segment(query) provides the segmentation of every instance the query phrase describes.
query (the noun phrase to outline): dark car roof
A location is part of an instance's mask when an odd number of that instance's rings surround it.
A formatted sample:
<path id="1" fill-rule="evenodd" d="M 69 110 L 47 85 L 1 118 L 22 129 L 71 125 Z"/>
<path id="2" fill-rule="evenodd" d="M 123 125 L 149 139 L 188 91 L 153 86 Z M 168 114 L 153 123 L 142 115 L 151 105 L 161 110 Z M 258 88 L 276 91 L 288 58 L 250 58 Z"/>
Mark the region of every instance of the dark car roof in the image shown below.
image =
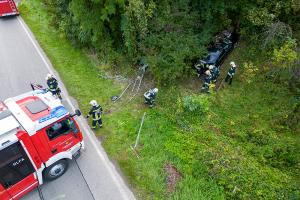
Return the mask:
<path id="1" fill-rule="evenodd" d="M 213 49 L 215 50 L 211 50 L 208 54 L 208 55 L 204 61 L 209 64 L 214 64 L 217 60 L 219 57 L 221 53 L 221 51 L 217 49 Z"/>

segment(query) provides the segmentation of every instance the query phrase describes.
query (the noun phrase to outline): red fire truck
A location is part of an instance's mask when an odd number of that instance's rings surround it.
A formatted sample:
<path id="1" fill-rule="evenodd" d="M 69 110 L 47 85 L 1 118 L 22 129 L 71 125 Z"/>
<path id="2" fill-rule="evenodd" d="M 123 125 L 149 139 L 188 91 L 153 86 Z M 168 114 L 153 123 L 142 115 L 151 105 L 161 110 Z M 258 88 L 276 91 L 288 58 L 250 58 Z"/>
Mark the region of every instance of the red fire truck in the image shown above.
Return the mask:
<path id="1" fill-rule="evenodd" d="M 19 15 L 19 12 L 16 6 L 14 1 L 12 0 L 0 0 L 0 17 L 10 16 L 15 15 Z"/>
<path id="2" fill-rule="evenodd" d="M 68 161 L 77 156 L 84 147 L 83 137 L 78 125 L 73 117 L 81 115 L 80 111 L 76 109 L 75 114 L 70 114 L 69 112 L 59 99 L 55 98 L 51 93 L 44 90 L 35 90 L 16 97 L 10 98 L 0 103 L 0 200 L 12 200 L 19 199 L 30 191 L 43 184 L 44 180 L 53 180 L 64 174 L 68 167 Z"/>

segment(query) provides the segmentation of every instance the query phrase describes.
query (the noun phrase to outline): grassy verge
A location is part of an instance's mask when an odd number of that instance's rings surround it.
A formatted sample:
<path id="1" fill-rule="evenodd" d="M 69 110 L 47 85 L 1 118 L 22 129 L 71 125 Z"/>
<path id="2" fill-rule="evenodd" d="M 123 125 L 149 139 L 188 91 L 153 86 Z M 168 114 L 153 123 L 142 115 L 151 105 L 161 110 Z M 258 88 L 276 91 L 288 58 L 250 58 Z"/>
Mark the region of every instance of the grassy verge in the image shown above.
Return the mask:
<path id="1" fill-rule="evenodd" d="M 157 108 L 150 110 L 143 105 L 143 100 L 139 95 L 132 103 L 127 103 L 126 95 L 123 100 L 116 104 L 110 103 L 110 97 L 120 93 L 127 83 L 101 78 L 100 73 L 109 68 L 107 65 L 95 62 L 84 51 L 74 48 L 64 36 L 49 25 L 49 17 L 42 3 L 37 0 L 23 1 L 21 8 L 22 15 L 64 81 L 71 95 L 75 97 L 79 103 L 81 109 L 85 114 L 89 108 L 88 104 L 91 99 L 95 99 L 103 105 L 106 112 L 103 118 L 105 127 L 96 133 L 103 141 L 104 146 L 111 158 L 116 160 L 140 199 L 260 199 L 296 199 L 299 195 L 297 181 L 299 170 L 298 157 L 300 149 L 296 146 L 298 134 L 279 124 L 280 120 L 284 120 L 290 109 L 287 99 L 292 97 L 286 86 L 275 84 L 271 81 L 256 81 L 249 83 L 244 82 L 241 69 L 231 88 L 227 86 L 218 93 L 208 96 L 194 95 L 196 91 L 191 88 L 173 86 L 168 88 L 160 88 Z M 140 143 L 137 149 L 140 159 L 133 154 L 129 147 L 134 143 L 141 116 L 147 112 Z M 230 56 L 239 63 L 244 62 L 242 54 L 247 54 L 241 47 Z M 171 171 L 169 165 L 175 167 Z M 177 183 L 174 191 L 171 189 Z"/>

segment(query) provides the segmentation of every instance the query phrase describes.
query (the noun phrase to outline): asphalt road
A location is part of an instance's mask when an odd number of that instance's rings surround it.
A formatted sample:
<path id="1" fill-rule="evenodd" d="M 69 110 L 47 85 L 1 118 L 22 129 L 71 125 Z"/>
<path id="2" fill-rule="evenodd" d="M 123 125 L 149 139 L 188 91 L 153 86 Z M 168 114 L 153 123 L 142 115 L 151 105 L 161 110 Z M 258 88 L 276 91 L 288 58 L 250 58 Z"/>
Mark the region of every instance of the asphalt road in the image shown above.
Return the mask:
<path id="1" fill-rule="evenodd" d="M 86 147 L 77 161 L 71 161 L 68 171 L 61 177 L 54 181 L 45 183 L 41 187 L 41 191 L 42 195 L 45 200 L 114 200 L 135 200 L 134 196 L 120 175 L 115 167 L 108 158 L 105 152 L 88 126 L 86 120 L 81 117 L 78 120 L 85 136 L 85 143 Z M 12 17 L 14 18 L 0 19 L 0 81 L 1 85 L 0 100 L 4 100 L 9 97 L 15 96 L 30 90 L 30 82 L 37 83 L 45 85 L 45 77 L 48 72 L 53 70 L 52 66 L 47 58 L 37 43 L 32 34 L 20 17 Z M 60 81 L 63 92 L 64 103 L 73 111 L 77 102 L 71 101 L 64 86 Z M 35 190 L 25 196 L 23 200 L 37 200 L 41 199 L 39 192 Z"/>

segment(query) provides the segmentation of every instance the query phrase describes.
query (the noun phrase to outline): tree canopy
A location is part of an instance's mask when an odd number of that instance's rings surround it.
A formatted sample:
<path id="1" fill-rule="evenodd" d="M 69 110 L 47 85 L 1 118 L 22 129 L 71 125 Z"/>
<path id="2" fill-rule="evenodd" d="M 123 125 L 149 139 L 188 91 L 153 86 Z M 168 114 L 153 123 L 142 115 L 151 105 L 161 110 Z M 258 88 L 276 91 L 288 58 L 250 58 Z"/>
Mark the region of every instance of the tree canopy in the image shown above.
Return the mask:
<path id="1" fill-rule="evenodd" d="M 293 0 L 269 0 L 265 1 L 257 0 L 246 1 L 242 0 L 169 0 L 99 0 L 45 0 L 49 10 L 53 15 L 53 23 L 78 45 L 92 48 L 103 54 L 113 51 L 123 52 L 132 63 L 141 57 L 146 57 L 151 66 L 151 71 L 157 81 L 162 82 L 166 81 L 171 82 L 179 78 L 190 75 L 192 63 L 196 58 L 200 58 L 205 52 L 206 46 L 217 32 L 227 29 L 238 31 L 242 36 L 249 37 L 249 41 L 258 42 L 263 38 L 267 39 L 271 34 L 264 35 L 271 26 L 279 22 L 290 30 L 300 29 L 298 23 L 299 18 L 300 4 Z M 266 46 L 271 49 L 275 46 L 282 45 L 287 40 L 287 36 L 291 37 L 292 31 L 286 33 L 274 30 L 276 34 L 272 35 L 272 40 L 266 40 Z"/>

